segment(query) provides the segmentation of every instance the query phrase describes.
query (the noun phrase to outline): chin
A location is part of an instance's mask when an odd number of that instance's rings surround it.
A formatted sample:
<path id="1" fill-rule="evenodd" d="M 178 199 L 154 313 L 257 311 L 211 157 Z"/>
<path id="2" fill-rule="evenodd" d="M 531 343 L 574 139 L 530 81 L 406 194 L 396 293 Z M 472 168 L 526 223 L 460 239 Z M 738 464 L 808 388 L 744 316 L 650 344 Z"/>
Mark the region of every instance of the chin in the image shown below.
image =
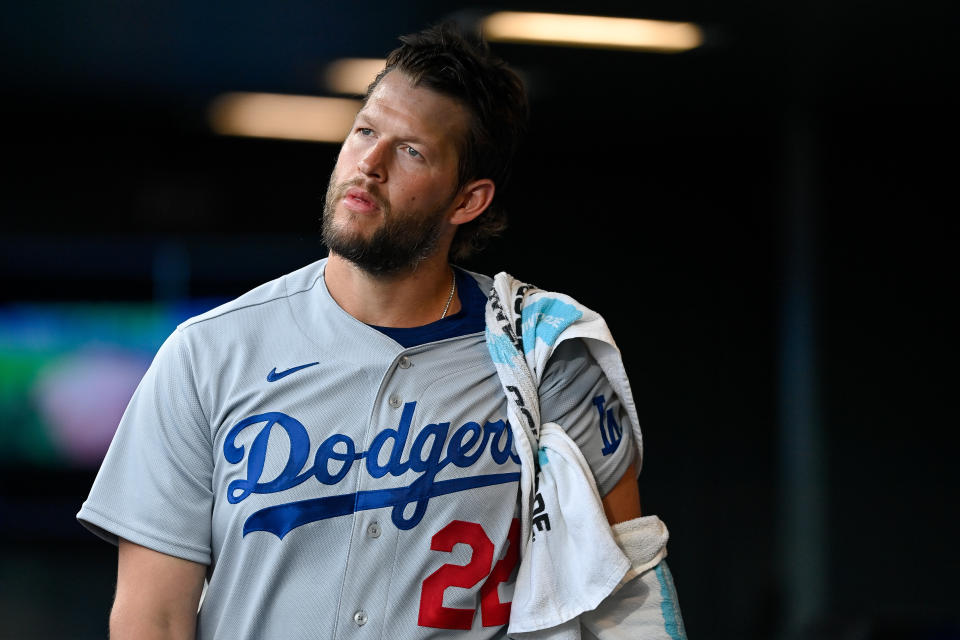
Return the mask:
<path id="1" fill-rule="evenodd" d="M 348 213 L 344 217 L 337 216 L 333 222 L 325 228 L 323 234 L 325 243 L 329 246 L 340 247 L 361 247 L 368 244 L 376 229 L 368 225 L 357 224 Z"/>

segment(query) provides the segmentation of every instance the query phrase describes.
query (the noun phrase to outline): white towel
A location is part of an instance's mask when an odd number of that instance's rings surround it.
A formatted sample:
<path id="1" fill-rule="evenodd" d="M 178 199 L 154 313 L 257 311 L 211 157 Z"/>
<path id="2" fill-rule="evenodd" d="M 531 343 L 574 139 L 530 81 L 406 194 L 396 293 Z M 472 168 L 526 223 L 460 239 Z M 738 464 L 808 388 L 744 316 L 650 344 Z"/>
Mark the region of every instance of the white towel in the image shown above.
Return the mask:
<path id="1" fill-rule="evenodd" d="M 619 547 L 604 514 L 595 481 L 579 449 L 559 424 L 540 424 L 538 387 L 549 357 L 561 341 L 581 337 L 604 372 L 630 418 L 637 448 L 637 471 L 642 459 L 642 438 L 630 387 L 615 343 L 602 317 L 566 295 L 542 291 L 500 272 L 496 277 L 487 309 L 487 343 L 508 400 L 508 415 L 521 463 L 521 560 L 507 632 L 512 635 L 551 630 L 536 636 L 560 640 L 580 639 L 578 615 L 594 608 L 618 586 L 633 564 Z M 534 487 L 539 471 L 539 486 Z"/>
<path id="2" fill-rule="evenodd" d="M 539 457 L 540 471 L 532 523 L 533 538 L 520 565 L 512 605 L 509 632 L 517 638 L 524 633 L 552 628 L 575 619 L 582 613 L 596 608 L 619 585 L 632 564 L 617 544 L 602 508 L 601 498 L 588 465 L 580 450 L 559 425 L 549 422 L 541 427 Z"/>

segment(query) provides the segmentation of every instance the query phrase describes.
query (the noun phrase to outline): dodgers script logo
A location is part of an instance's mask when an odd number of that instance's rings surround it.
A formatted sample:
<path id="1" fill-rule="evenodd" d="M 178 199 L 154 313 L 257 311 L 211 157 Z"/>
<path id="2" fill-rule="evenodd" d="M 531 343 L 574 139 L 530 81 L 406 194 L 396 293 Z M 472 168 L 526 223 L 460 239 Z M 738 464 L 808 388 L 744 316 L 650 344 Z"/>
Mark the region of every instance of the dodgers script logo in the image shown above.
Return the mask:
<path id="1" fill-rule="evenodd" d="M 427 424 L 415 437 L 407 460 L 401 460 L 417 402 L 407 402 L 404 407 L 398 428 L 386 428 L 377 434 L 367 451 L 356 451 L 356 443 L 347 435 L 336 433 L 325 439 L 317 448 L 311 466 L 305 468 L 312 447 L 307 430 L 297 419 L 280 412 L 269 412 L 248 417 L 233 426 L 227 435 L 223 447 L 224 457 L 230 464 L 239 464 L 246 458 L 246 477 L 234 480 L 227 486 L 227 499 L 233 505 L 253 494 L 277 493 L 295 487 L 312 478 L 324 485 L 335 485 L 345 478 L 356 461 L 362 460 L 366 471 L 373 479 L 387 475 L 400 476 L 409 470 L 420 475 L 409 486 L 341 494 L 275 505 L 255 512 L 244 522 L 243 535 L 256 531 L 270 532 L 282 539 L 290 531 L 302 525 L 359 511 L 391 506 L 391 521 L 401 530 L 410 529 L 421 522 L 431 498 L 474 488 L 518 481 L 521 474 L 514 472 L 483 475 L 436 481 L 437 474 L 450 464 L 463 468 L 472 467 L 487 450 L 496 464 L 520 463 L 519 457 L 512 451 L 512 432 L 508 422 L 501 420 L 486 423 L 466 422 L 450 434 L 450 422 Z M 262 481 L 270 435 L 275 426 L 283 430 L 289 442 L 289 454 L 284 467 L 275 478 Z M 244 446 L 235 444 L 239 434 L 249 428 L 259 428 L 247 452 Z M 379 464 L 381 450 L 391 440 L 392 446 L 386 464 Z M 404 513 L 409 504 L 416 504 L 413 513 L 405 518 Z"/>

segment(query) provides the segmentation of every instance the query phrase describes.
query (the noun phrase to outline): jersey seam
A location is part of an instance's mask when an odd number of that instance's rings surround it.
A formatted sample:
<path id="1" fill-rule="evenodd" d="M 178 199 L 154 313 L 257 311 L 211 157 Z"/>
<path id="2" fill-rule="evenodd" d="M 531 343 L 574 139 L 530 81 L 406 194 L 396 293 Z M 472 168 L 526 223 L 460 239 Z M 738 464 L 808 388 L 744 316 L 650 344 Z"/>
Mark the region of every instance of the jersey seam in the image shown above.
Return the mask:
<path id="1" fill-rule="evenodd" d="M 181 349 L 185 350 L 188 362 L 190 374 L 190 386 L 197 403 L 201 416 L 207 426 L 206 430 L 211 452 L 213 451 L 213 442 L 214 438 L 211 432 L 212 427 L 208 413 L 205 409 L 197 387 L 197 376 L 194 364 L 195 360 L 192 348 L 187 341 L 182 339 L 178 341 Z M 214 460 L 213 453 L 211 459 Z"/>

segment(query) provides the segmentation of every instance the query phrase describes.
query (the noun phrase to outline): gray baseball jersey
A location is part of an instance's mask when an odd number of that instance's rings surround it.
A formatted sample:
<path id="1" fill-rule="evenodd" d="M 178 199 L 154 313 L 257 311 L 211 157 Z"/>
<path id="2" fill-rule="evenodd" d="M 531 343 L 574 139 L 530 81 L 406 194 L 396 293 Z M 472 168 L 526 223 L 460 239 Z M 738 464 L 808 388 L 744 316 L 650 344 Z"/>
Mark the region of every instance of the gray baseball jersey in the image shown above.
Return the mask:
<path id="1" fill-rule="evenodd" d="M 164 343 L 133 397 L 78 519 L 93 531 L 115 543 L 118 536 L 161 552 L 208 565 L 207 588 L 198 617 L 199 639 L 329 638 L 494 638 L 505 634 L 518 555 L 517 486 L 519 469 L 501 388 L 480 329 L 409 347 L 348 315 L 333 301 L 324 285 L 322 260 L 257 288 L 232 302 L 183 323 Z M 563 425 L 585 453 L 603 494 L 610 490 L 632 460 L 631 427 L 605 379 L 584 348 L 571 340 L 541 383 L 543 419 Z M 480 314 L 491 279 L 458 270 L 463 315 Z M 620 425 L 603 424 L 608 408 L 620 417 Z"/>

